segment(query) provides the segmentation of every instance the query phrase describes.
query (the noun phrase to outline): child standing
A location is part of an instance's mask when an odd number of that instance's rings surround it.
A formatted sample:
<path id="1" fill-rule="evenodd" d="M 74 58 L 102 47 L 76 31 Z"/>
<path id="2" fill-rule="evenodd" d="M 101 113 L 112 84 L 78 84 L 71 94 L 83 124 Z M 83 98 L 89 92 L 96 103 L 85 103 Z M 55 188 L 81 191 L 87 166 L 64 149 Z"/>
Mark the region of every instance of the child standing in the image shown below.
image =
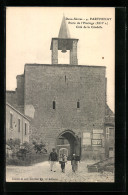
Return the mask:
<path id="1" fill-rule="evenodd" d="M 60 153 L 59 160 L 60 165 L 61 164 L 63 155 L 61 154 Z"/>
<path id="2" fill-rule="evenodd" d="M 67 162 L 67 158 L 65 154 L 63 154 L 60 161 L 61 167 L 62 172 L 65 173 L 65 163 Z"/>

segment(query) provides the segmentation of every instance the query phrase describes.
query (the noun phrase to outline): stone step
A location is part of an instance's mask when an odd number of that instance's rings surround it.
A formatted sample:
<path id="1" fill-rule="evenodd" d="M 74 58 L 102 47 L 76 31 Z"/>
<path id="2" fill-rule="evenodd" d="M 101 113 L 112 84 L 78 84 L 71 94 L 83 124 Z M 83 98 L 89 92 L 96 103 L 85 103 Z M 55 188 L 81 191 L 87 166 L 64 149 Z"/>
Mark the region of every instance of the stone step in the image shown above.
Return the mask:
<path id="1" fill-rule="evenodd" d="M 107 171 L 112 171 L 113 173 L 114 169 L 114 158 L 112 157 L 105 159 L 92 165 L 87 165 L 88 171 L 88 172 L 92 172 Z"/>

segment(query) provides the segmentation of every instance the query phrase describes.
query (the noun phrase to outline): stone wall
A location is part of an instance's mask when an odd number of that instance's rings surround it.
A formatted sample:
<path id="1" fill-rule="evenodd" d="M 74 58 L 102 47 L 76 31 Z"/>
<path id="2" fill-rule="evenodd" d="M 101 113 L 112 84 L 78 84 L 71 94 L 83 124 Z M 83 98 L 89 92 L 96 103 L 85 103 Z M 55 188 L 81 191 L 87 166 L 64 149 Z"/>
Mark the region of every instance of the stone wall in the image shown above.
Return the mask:
<path id="1" fill-rule="evenodd" d="M 77 40 L 73 40 L 72 45 L 72 49 L 70 51 L 70 64 L 72 65 L 75 64 L 73 65 L 78 65 L 77 52 Z"/>
<path id="2" fill-rule="evenodd" d="M 17 75 L 17 104 L 20 105 L 24 105 L 24 75 Z"/>
<path id="3" fill-rule="evenodd" d="M 14 106 L 17 105 L 17 92 L 15 91 L 6 91 L 6 102 L 7 102 Z"/>
<path id="4" fill-rule="evenodd" d="M 43 142 L 45 145 L 45 147 L 48 153 L 52 152 L 51 151 L 51 148 L 49 144 L 47 139 L 45 138 L 47 137 L 44 137 L 43 131 L 41 131 L 34 126 L 32 125 L 34 124 L 30 124 L 29 131 L 29 139 L 30 143 L 34 143 L 32 142 L 35 141 L 38 143 Z"/>
<path id="5" fill-rule="evenodd" d="M 53 64 L 58 64 L 58 40 L 53 40 L 53 44 L 52 53 L 52 61 L 51 59 L 52 63 Z"/>
<path id="6" fill-rule="evenodd" d="M 82 137 L 83 132 L 91 132 L 95 128 L 104 129 L 105 109 L 105 67 L 92 66 L 58 65 L 47 65 L 29 64 L 25 66 L 25 79 L 24 98 L 25 114 L 33 118 L 34 126 L 42 133 L 44 138 L 46 138 L 51 148 L 56 145 L 56 140 L 59 134 L 63 131 L 69 129 Z M 77 101 L 81 102 L 80 103 L 80 108 L 77 108 Z M 56 106 L 53 110 L 53 101 L 55 101 Z"/>
<path id="7" fill-rule="evenodd" d="M 17 75 L 17 87 L 15 91 L 6 91 L 6 102 L 7 102 L 16 108 L 21 112 L 23 113 L 24 111 L 24 75 Z"/>

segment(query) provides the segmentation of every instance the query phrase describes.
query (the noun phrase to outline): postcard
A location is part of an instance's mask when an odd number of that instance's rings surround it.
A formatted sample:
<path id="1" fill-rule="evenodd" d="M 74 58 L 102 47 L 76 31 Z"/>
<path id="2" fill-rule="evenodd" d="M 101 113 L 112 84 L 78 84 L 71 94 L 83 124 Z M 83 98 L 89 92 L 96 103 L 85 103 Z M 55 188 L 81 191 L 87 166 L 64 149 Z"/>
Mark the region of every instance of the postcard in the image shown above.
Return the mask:
<path id="1" fill-rule="evenodd" d="M 115 81 L 115 8 L 109 7 L 6 7 L 6 182 L 95 182 L 115 182 Z"/>

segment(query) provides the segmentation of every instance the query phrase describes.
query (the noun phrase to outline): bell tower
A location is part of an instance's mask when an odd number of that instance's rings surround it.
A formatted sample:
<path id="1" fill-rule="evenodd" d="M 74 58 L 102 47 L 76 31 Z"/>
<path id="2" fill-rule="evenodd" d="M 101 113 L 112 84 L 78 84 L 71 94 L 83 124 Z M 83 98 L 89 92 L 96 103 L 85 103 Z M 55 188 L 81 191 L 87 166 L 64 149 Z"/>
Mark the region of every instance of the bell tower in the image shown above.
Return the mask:
<path id="1" fill-rule="evenodd" d="M 58 64 L 58 50 L 61 50 L 62 53 L 66 53 L 68 49 L 69 51 L 70 49 L 70 64 L 73 65 L 78 65 L 77 52 L 77 47 L 78 39 L 76 39 L 70 38 L 70 35 L 68 27 L 66 23 L 65 16 L 63 16 L 63 17 L 59 33 L 58 38 L 52 38 L 50 50 L 52 51 L 51 59 L 51 63 L 54 64 Z"/>

